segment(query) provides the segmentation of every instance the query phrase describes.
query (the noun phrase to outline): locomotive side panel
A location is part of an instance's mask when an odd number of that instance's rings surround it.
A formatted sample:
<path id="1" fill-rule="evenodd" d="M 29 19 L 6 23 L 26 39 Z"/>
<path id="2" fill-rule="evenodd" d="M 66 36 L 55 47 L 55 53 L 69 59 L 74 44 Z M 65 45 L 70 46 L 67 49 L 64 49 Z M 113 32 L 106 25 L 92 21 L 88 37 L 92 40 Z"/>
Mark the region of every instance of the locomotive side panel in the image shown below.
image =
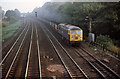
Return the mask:
<path id="1" fill-rule="evenodd" d="M 68 40 L 69 40 L 69 36 L 71 35 L 68 35 L 68 30 L 65 29 L 61 27 L 60 29 L 59 27 L 58 33 L 60 33 L 62 37 L 63 37 Z"/>

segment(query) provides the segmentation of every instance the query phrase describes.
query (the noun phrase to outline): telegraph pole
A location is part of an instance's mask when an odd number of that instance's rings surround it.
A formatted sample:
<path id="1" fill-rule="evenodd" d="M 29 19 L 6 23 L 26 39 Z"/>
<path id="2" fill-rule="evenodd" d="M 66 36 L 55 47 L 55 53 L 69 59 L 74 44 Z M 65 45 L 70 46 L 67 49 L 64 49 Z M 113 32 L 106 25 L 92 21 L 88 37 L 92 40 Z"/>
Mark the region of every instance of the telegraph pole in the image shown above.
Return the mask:
<path id="1" fill-rule="evenodd" d="M 89 33 L 92 33 L 92 18 L 89 18 Z"/>
<path id="2" fill-rule="evenodd" d="M 89 22 L 88 25 L 89 23 L 88 27 L 89 25 L 89 35 L 88 33 L 89 39 L 89 43 L 90 43 L 94 42 L 95 40 L 95 35 L 96 34 L 92 33 L 92 18 L 91 18 L 88 16 L 86 16 L 85 20 Z M 90 45 L 91 44 L 89 44 L 89 45 Z"/>
<path id="3" fill-rule="evenodd" d="M 89 33 L 93 32 L 92 31 L 92 18 L 91 18 L 88 16 L 86 16 L 85 20 L 89 22 Z"/>

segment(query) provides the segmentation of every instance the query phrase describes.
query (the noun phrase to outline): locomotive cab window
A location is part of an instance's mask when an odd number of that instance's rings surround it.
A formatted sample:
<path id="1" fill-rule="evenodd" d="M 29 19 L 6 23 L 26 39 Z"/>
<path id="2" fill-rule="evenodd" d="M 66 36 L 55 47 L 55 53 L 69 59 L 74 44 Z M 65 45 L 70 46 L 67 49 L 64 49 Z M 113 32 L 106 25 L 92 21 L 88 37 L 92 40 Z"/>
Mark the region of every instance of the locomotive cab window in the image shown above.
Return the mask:
<path id="1" fill-rule="evenodd" d="M 76 34 L 76 31 L 71 31 L 71 34 Z"/>
<path id="2" fill-rule="evenodd" d="M 81 31 L 76 31 L 77 34 L 81 34 Z"/>

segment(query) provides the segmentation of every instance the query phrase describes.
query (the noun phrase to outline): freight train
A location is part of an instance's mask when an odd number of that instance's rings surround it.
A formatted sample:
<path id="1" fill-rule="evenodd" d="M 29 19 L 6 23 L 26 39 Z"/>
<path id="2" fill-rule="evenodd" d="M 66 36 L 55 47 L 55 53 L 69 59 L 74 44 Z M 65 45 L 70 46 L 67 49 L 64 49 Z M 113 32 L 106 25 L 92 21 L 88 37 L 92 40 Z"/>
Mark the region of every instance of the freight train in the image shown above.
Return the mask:
<path id="1" fill-rule="evenodd" d="M 69 44 L 80 43 L 82 40 L 83 42 L 83 30 L 80 28 L 76 26 L 68 24 L 62 23 L 56 26 L 55 27 L 56 31 L 60 34 L 63 40 L 69 42 Z"/>

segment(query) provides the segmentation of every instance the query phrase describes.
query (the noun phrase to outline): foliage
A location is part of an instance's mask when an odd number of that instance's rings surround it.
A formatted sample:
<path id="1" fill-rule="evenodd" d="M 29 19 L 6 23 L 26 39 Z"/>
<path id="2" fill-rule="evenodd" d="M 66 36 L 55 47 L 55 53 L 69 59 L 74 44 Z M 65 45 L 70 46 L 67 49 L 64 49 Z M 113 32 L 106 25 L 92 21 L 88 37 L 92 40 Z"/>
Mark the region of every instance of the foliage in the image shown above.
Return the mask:
<path id="1" fill-rule="evenodd" d="M 120 52 L 120 48 L 114 45 L 110 45 L 108 48 L 116 53 L 117 53 Z M 119 54 L 120 54 L 120 53 L 119 53 Z"/>
<path id="2" fill-rule="evenodd" d="M 9 25 L 10 24 L 6 21 L 2 21 L 2 27 L 5 27 Z"/>
<path id="3" fill-rule="evenodd" d="M 107 47 L 111 45 L 112 43 L 113 45 L 113 43 L 109 36 L 107 35 L 103 36 L 105 35 L 99 35 L 98 37 L 97 35 L 96 42 L 100 44 L 101 44 L 105 47 Z"/>
<path id="4" fill-rule="evenodd" d="M 97 36 L 96 42 L 102 45 L 106 48 L 108 48 L 108 49 L 113 51 L 116 52 L 120 52 L 120 48 L 114 45 L 112 39 L 107 35 L 101 35 Z"/>
<path id="5" fill-rule="evenodd" d="M 0 21 L 2 17 L 1 15 L 2 13 L 2 9 L 0 5 Z"/>
<path id="6" fill-rule="evenodd" d="M 17 17 L 20 17 L 21 14 L 19 10 L 17 9 L 15 9 L 14 12 L 15 12 Z"/>
<path id="7" fill-rule="evenodd" d="M 57 22 L 59 23 L 63 22 L 71 24 L 76 25 L 83 29 L 84 33 L 84 35 L 88 35 L 88 30 L 89 26 L 88 22 L 90 21 L 86 20 L 85 20 L 87 15 L 90 18 L 92 18 L 92 32 L 96 34 L 96 36 L 101 34 L 105 35 L 109 35 L 112 39 L 120 40 L 119 35 L 120 35 L 120 2 L 73 2 L 75 3 L 67 2 L 49 2 L 42 5 L 44 6 L 35 10 L 38 12 L 39 16 L 47 19 L 51 21 Z M 120 46 L 120 41 L 119 42 L 118 46 L 119 44 Z"/>
<path id="8" fill-rule="evenodd" d="M 11 10 L 6 11 L 5 16 L 8 18 L 5 19 L 3 19 L 7 21 L 11 24 L 17 22 L 20 18 L 20 13 L 18 9 L 13 10 L 15 11 Z"/>
<path id="9" fill-rule="evenodd" d="M 13 35 L 16 30 L 20 27 L 20 21 L 16 22 L 5 27 L 2 27 L 2 39 L 3 41 Z"/>
<path id="10" fill-rule="evenodd" d="M 15 17 L 11 16 L 10 17 L 9 23 L 11 24 L 18 21 L 17 20 Z"/>

